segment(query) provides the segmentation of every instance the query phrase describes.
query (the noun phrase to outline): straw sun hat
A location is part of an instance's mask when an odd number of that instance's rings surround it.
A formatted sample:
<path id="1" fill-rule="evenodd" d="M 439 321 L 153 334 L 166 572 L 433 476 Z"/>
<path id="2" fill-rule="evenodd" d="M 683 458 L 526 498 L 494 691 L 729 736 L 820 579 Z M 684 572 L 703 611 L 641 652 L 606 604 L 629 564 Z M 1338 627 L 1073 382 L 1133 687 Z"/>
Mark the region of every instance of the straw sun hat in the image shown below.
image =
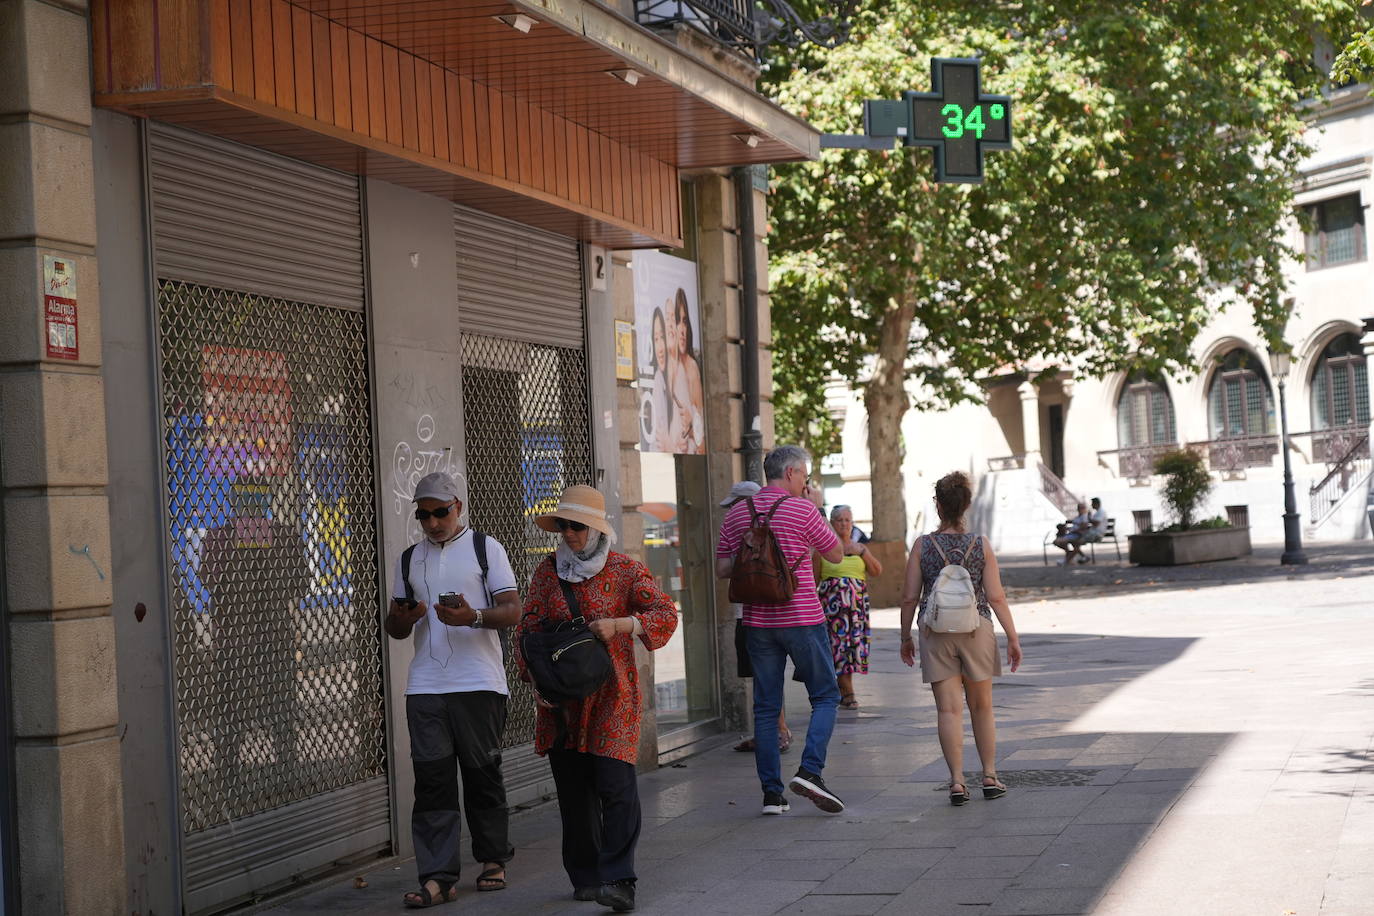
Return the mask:
<path id="1" fill-rule="evenodd" d="M 584 485 L 574 485 L 566 488 L 560 498 L 557 506 L 552 513 L 538 516 L 534 519 L 536 525 L 545 531 L 558 532 L 556 519 L 560 518 L 584 524 L 590 528 L 606 534 L 614 540 L 614 532 L 606 515 L 604 496 L 595 488 Z"/>

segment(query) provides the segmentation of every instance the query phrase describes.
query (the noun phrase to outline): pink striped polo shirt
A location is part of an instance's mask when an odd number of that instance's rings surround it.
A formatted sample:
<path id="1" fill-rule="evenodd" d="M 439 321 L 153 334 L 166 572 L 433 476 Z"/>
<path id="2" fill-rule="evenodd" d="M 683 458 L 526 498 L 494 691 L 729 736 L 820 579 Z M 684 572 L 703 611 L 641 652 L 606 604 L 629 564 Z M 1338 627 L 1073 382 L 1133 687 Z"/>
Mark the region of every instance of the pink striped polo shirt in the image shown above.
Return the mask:
<path id="1" fill-rule="evenodd" d="M 839 544 L 836 534 L 817 508 L 807 500 L 790 496 L 782 488 L 770 485 L 763 488 L 753 498 L 754 507 L 762 515 L 767 513 L 779 499 L 785 500 L 772 517 L 770 523 L 788 565 L 795 568 L 799 585 L 791 601 L 783 605 L 743 605 L 743 621 L 746 626 L 769 627 L 803 626 L 823 623 L 825 618 L 818 596 L 811 560 L 812 550 L 827 551 Z M 751 514 L 748 501 L 742 499 L 728 510 L 722 525 L 716 551 L 717 559 L 733 558 L 744 535 L 750 526 Z"/>

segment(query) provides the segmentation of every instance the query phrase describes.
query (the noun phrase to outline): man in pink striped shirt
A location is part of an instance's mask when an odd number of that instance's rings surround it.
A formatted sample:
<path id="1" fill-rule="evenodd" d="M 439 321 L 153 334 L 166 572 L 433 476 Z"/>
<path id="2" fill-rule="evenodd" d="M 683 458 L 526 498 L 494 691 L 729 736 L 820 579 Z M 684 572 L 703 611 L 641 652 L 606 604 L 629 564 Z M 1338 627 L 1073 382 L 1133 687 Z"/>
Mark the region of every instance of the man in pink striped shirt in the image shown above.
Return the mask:
<path id="1" fill-rule="evenodd" d="M 798 446 L 780 446 L 768 454 L 763 463 L 767 485 L 753 498 L 736 503 L 725 515 L 716 552 L 716 576 L 728 579 L 733 569 L 735 554 L 756 513 L 763 517 L 780 502 L 769 523 L 789 567 L 795 569 L 799 585 L 789 603 L 774 605 L 743 605 L 749 657 L 754 670 L 754 738 L 756 766 L 763 789 L 763 814 L 781 814 L 790 809 L 783 791 L 776 722 L 783 703 L 785 661 L 791 657 L 799 678 L 806 684 L 812 708 L 801 766 L 788 785 L 792 792 L 809 798 L 822 810 L 836 814 L 844 809 L 843 801 L 825 786 L 821 776 L 840 698 L 829 639 L 810 560 L 813 549 L 831 563 L 842 559 L 842 545 L 817 506 L 807 499 L 810 455 Z"/>

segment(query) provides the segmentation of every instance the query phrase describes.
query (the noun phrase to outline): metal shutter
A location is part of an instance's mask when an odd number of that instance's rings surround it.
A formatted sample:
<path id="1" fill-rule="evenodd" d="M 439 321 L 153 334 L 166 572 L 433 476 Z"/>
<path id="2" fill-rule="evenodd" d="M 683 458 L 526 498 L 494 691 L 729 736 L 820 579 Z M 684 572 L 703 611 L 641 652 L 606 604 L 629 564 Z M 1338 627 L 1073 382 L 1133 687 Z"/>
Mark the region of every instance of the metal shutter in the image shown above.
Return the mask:
<path id="1" fill-rule="evenodd" d="M 385 850 L 392 841 L 391 800 L 386 768 L 382 654 L 376 622 L 375 493 L 361 199 L 358 178 L 153 122 L 146 147 L 152 215 L 166 499 L 172 606 L 172 669 L 180 778 L 181 863 L 185 913 L 211 912 L 286 887 L 348 859 Z M 206 460 L 206 448 L 234 457 L 252 423 L 269 430 L 267 450 L 256 460 Z M 202 432 L 214 410 L 220 444 Z M 254 499 L 270 499 L 271 514 L 256 515 Z"/>
<path id="2" fill-rule="evenodd" d="M 362 310 L 364 302 L 362 222 L 358 178 L 248 147 L 154 122 L 149 127 L 149 154 L 157 273 L 158 277 L 300 301 Z"/>
<path id="3" fill-rule="evenodd" d="M 456 205 L 454 211 L 458 280 L 458 314 L 461 333 L 510 339 L 582 350 L 584 346 L 584 322 L 581 265 L 578 243 L 573 239 L 549 233 Z"/>

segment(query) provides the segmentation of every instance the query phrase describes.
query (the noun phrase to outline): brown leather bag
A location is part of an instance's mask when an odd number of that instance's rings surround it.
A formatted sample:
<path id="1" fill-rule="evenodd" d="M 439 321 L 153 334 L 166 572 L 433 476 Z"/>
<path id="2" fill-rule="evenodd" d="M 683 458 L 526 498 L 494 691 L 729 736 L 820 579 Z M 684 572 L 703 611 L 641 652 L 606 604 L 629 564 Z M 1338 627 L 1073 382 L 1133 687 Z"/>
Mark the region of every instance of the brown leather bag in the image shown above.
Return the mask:
<path id="1" fill-rule="evenodd" d="M 737 549 L 730 578 L 729 601 L 754 605 L 787 604 L 799 587 L 795 569 L 805 558 L 805 554 L 793 567 L 788 567 L 782 549 L 770 525 L 772 517 L 786 497 L 778 499 L 764 516 L 758 513 L 751 496 L 747 501 L 751 517 L 749 529 L 745 532 Z"/>

